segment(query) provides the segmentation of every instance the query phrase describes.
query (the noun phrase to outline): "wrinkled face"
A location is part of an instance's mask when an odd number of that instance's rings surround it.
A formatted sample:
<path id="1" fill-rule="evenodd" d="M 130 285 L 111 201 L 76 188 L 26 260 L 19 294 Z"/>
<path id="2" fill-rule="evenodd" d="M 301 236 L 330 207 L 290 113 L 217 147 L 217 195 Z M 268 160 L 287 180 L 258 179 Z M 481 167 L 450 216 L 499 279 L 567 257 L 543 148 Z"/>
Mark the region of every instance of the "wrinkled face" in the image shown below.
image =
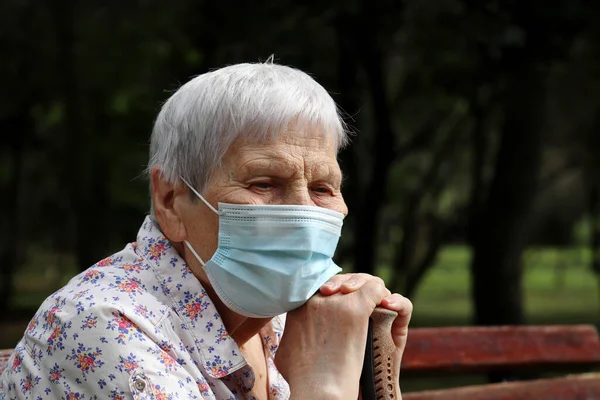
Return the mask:
<path id="1" fill-rule="evenodd" d="M 224 157 L 221 168 L 215 171 L 207 190 L 203 195 L 207 201 L 217 208 L 219 202 L 241 204 L 309 205 L 327 208 L 347 215 L 347 208 L 341 193 L 342 176 L 333 144 L 323 140 L 320 134 L 309 132 L 289 132 L 281 135 L 273 141 L 266 143 L 258 143 L 238 141 L 230 147 Z M 218 242 L 218 217 L 202 201 L 190 202 L 188 206 L 182 208 L 182 218 L 189 241 L 202 258 L 206 262 L 216 250 Z"/>

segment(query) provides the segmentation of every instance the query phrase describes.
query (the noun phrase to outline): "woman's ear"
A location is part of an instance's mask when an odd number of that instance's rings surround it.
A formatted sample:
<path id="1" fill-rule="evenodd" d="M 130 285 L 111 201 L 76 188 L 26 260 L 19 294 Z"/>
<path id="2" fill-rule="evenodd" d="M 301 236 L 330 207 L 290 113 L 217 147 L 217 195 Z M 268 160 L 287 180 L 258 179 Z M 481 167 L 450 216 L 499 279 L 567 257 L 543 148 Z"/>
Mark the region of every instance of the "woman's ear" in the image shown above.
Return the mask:
<path id="1" fill-rule="evenodd" d="M 187 233 L 183 222 L 181 204 L 181 200 L 186 200 L 189 196 L 188 189 L 182 184 L 178 182 L 173 184 L 165 180 L 161 172 L 158 167 L 154 167 L 151 172 L 151 193 L 155 217 L 164 235 L 172 242 L 183 242 L 187 237 Z"/>

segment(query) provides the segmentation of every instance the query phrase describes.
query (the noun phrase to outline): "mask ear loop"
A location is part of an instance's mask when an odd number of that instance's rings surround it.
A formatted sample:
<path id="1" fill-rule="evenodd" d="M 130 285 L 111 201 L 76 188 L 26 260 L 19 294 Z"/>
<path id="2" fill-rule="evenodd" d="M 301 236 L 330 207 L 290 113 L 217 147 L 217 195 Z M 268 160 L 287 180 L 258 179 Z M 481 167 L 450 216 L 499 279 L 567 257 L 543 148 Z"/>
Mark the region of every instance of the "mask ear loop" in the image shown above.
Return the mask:
<path id="1" fill-rule="evenodd" d="M 202 202 L 210 209 L 216 214 L 219 215 L 219 211 L 212 206 L 208 201 L 193 188 L 193 186 L 188 183 L 184 178 L 180 176 L 180 178 L 196 196 L 199 197 Z"/>
<path id="2" fill-rule="evenodd" d="M 205 264 L 205 263 L 195 250 L 193 248 L 190 243 L 186 240 L 187 241 L 184 241 L 189 250 L 190 250 L 200 263 L 204 268 Z"/>
<path id="3" fill-rule="evenodd" d="M 203 196 L 199 194 L 189 182 L 181 176 L 180 177 L 180 178 L 186 185 L 209 209 L 215 213 L 215 214 L 220 215 L 219 211 L 214 208 Z M 190 243 L 186 240 L 185 243 L 188 248 L 193 254 L 195 256 L 202 266 L 205 266 L 205 263 L 199 255 L 193 248 Z"/>

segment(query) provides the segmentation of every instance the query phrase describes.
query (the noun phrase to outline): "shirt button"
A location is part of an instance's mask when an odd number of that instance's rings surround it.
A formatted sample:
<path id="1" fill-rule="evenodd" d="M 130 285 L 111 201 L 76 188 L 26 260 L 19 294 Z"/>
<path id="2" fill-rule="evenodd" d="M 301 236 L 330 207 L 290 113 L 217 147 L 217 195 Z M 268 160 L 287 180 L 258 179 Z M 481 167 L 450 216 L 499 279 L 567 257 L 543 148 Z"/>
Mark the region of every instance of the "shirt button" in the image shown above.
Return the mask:
<path id="1" fill-rule="evenodd" d="M 134 383 L 135 388 L 140 391 L 143 391 L 146 387 L 146 383 L 141 379 L 136 379 Z"/>

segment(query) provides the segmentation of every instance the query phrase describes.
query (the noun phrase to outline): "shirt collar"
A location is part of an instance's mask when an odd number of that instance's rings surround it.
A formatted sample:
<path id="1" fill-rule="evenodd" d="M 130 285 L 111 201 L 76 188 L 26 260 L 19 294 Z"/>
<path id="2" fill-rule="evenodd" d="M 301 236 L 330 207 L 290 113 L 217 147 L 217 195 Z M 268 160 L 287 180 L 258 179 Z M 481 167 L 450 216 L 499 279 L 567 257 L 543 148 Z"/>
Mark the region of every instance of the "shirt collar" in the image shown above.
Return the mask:
<path id="1" fill-rule="evenodd" d="M 156 224 L 147 216 L 138 233 L 136 252 L 144 258 L 154 271 L 165 295 L 194 338 L 204 368 L 208 375 L 217 378 L 221 378 L 247 365 L 246 361 L 237 345 L 227 332 L 220 316 L 206 291 L 168 239 L 162 233 Z"/>

